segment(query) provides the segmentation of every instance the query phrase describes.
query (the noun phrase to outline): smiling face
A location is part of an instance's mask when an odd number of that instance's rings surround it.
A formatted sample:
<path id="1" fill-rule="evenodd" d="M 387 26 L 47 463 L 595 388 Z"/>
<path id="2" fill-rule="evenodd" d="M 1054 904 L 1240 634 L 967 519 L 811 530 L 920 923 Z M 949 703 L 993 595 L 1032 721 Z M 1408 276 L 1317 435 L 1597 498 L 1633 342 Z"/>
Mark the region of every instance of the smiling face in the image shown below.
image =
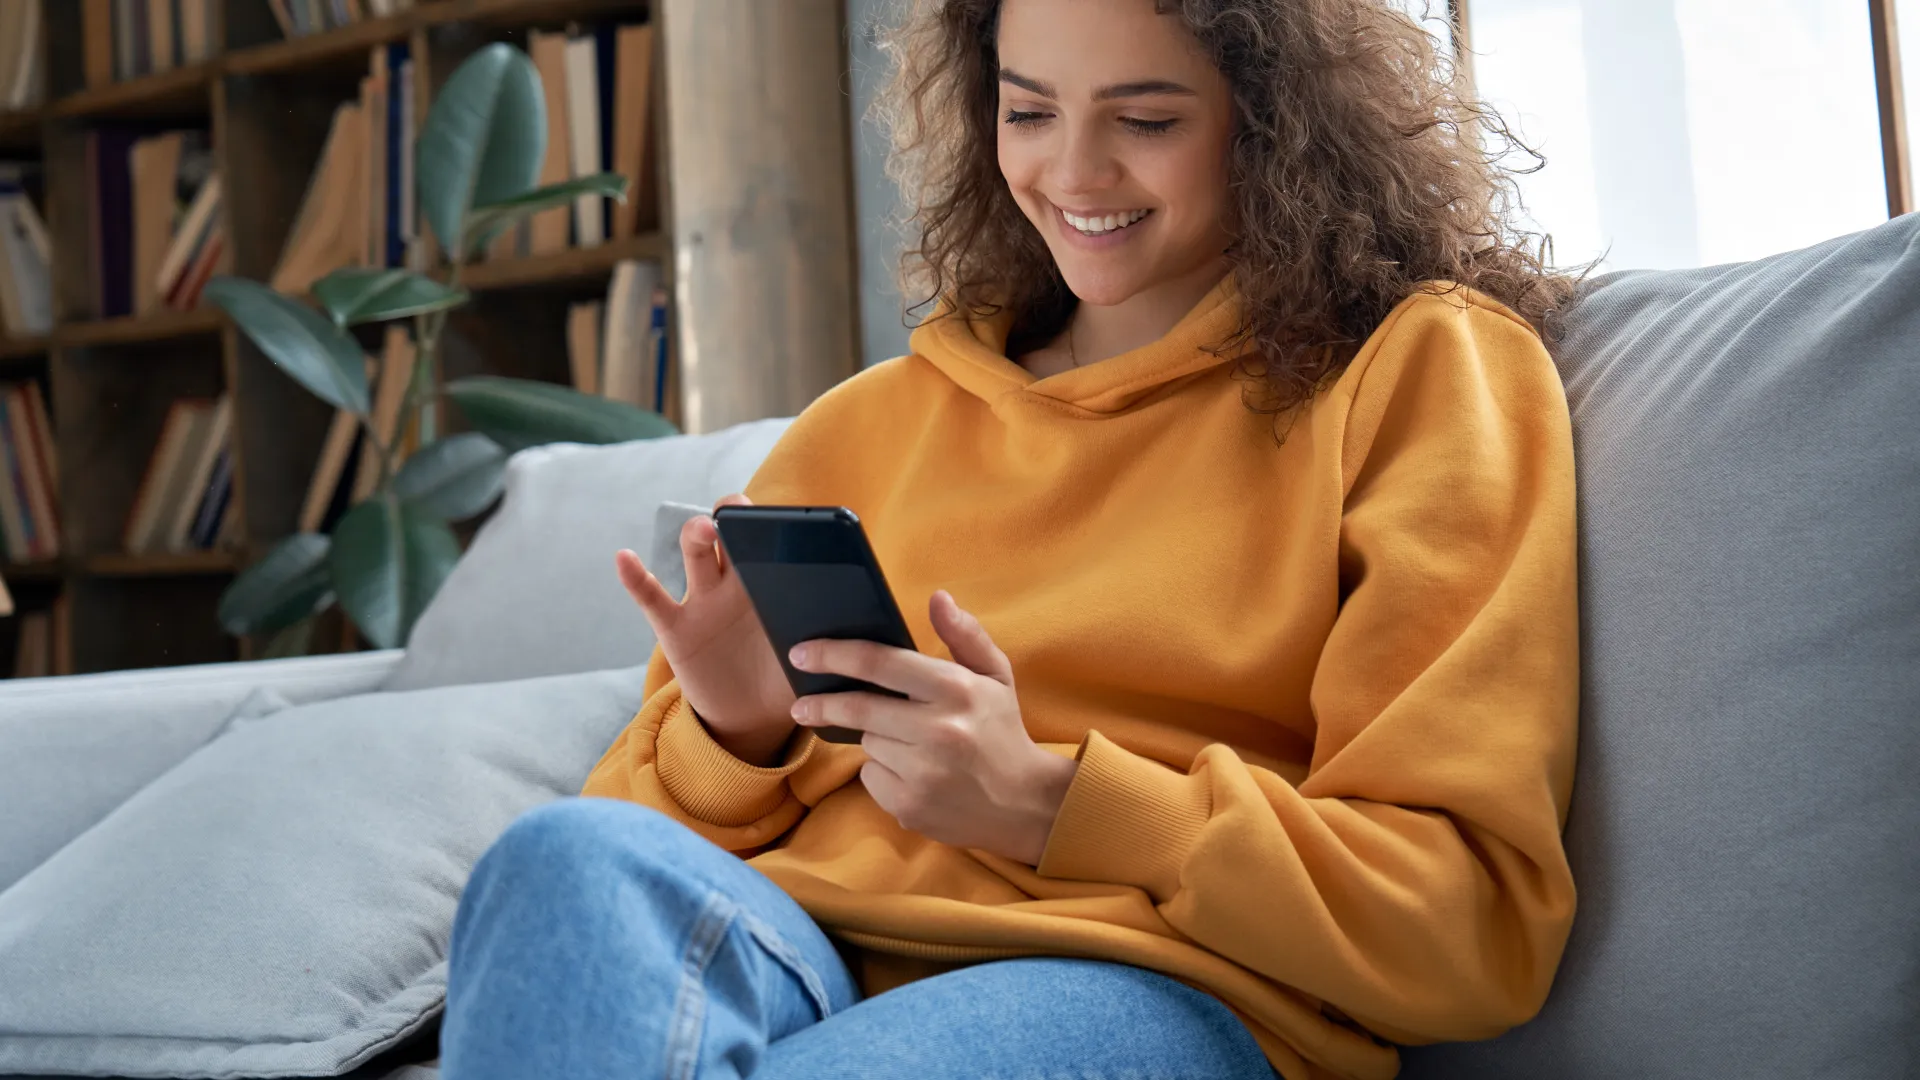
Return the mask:
<path id="1" fill-rule="evenodd" d="M 1013 197 L 1048 245 L 1069 289 L 1085 303 L 1109 307 L 1164 286 L 1180 287 L 1204 276 L 1208 285 L 1221 271 L 1221 254 L 1230 242 L 1227 162 L 1233 119 L 1232 89 L 1176 15 L 1156 13 L 1153 0 L 1004 0 L 998 24 L 999 90 L 997 160 Z"/>

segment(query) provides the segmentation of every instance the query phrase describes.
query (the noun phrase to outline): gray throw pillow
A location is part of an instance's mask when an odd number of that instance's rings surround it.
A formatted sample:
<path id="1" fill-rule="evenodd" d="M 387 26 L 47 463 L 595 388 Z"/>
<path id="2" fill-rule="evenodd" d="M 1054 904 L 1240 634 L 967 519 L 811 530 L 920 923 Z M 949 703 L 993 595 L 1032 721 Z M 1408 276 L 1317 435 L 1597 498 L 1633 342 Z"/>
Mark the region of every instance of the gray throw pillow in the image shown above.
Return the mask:
<path id="1" fill-rule="evenodd" d="M 372 693 L 272 711 L 272 690 L 255 695 L 225 730 L 0 895 L 0 1073 L 120 1077 L 320 1077 L 348 1072 L 421 1029 L 444 1003 L 446 945 L 458 899 L 472 864 L 513 818 L 534 806 L 578 791 L 588 772 L 640 705 L 645 667 L 422 691 Z"/>
<path id="2" fill-rule="evenodd" d="M 216 664 L 0 683 L 0 891 L 7 888 L 134 793 L 206 743 L 256 687 L 269 685 L 293 704 L 371 690 L 379 685 L 398 656 L 397 651 L 283 660 Z"/>
<path id="3" fill-rule="evenodd" d="M 1574 307 L 1557 358 L 1573 410 L 1581 504 L 1583 686 L 1581 746 L 1567 837 L 1580 897 L 1570 948 L 1539 1018 L 1493 1042 L 1409 1051 L 1406 1078 L 1836 1080 L 1920 1076 L 1920 654 L 1920 215 L 1906 215 L 1874 230 L 1752 263 L 1680 272 L 1625 272 L 1598 278 Z"/>
<path id="4" fill-rule="evenodd" d="M 742 490 L 792 419 L 782 418 L 743 423 L 712 434 L 679 436 L 598 447 L 563 444 L 525 449 L 509 460 L 504 498 L 417 623 L 403 659 L 385 685 L 388 689 L 410 689 L 600 669 L 644 662 L 656 644 L 650 625 L 619 584 L 612 565 L 615 551 L 629 547 L 646 559 L 653 548 L 657 509 L 666 499 L 708 507 L 721 496 Z"/>

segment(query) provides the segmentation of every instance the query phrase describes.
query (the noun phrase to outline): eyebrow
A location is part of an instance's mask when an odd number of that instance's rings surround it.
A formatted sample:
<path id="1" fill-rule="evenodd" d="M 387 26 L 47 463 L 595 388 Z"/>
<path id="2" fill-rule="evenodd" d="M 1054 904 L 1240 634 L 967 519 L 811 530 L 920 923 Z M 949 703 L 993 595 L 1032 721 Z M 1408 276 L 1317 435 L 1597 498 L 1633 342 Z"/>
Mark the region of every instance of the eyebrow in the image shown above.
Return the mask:
<path id="1" fill-rule="evenodd" d="M 1092 98 L 1096 101 L 1148 96 L 1198 96 L 1195 91 L 1181 84 L 1167 80 L 1150 79 L 1111 85 L 1097 89 Z M 999 72 L 999 80 L 1047 98 L 1057 98 L 1056 91 L 1051 85 L 1019 74 L 1003 67 Z"/>

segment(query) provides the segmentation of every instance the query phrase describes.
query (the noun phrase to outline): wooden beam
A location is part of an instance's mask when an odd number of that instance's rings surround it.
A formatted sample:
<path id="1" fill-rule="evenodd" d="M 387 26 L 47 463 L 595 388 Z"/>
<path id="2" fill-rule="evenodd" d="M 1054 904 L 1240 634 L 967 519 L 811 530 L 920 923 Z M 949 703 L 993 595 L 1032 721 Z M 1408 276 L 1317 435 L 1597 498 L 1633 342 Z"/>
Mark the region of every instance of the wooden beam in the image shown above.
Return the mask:
<path id="1" fill-rule="evenodd" d="M 1889 216 L 1895 217 L 1914 210 L 1910 152 L 1905 111 L 1903 81 L 1896 13 L 1896 0 L 1868 0 L 1869 5 Z"/>
<path id="2" fill-rule="evenodd" d="M 668 188 L 681 427 L 694 434 L 760 418 L 793 415 L 857 369 L 849 119 L 844 83 L 841 0 L 663 0 L 654 7 L 663 35 L 670 155 Z"/>

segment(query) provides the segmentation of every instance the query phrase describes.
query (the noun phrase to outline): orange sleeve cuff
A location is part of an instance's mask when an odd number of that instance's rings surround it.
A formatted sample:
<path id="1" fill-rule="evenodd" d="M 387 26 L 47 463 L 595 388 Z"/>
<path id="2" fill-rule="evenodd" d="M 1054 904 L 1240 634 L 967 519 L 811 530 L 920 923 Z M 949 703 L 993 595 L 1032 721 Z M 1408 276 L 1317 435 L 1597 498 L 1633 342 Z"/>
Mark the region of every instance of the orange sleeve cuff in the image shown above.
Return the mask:
<path id="1" fill-rule="evenodd" d="M 1167 902 L 1181 887 L 1180 871 L 1188 852 L 1211 814 L 1211 795 L 1203 779 L 1185 774 L 1123 749 L 1096 731 L 1087 734 L 1076 755 L 1079 765 L 1051 831 L 1037 871 L 1045 877 L 1132 885 L 1144 889 L 1159 903 Z"/>
<path id="2" fill-rule="evenodd" d="M 772 814 L 789 795 L 787 778 L 811 757 L 818 738 L 810 729 L 791 744 L 781 765 L 765 768 L 746 763 L 719 745 L 697 718 L 683 695 L 670 704 L 656 739 L 656 770 L 664 790 L 690 817 L 718 826 L 743 826 Z"/>

